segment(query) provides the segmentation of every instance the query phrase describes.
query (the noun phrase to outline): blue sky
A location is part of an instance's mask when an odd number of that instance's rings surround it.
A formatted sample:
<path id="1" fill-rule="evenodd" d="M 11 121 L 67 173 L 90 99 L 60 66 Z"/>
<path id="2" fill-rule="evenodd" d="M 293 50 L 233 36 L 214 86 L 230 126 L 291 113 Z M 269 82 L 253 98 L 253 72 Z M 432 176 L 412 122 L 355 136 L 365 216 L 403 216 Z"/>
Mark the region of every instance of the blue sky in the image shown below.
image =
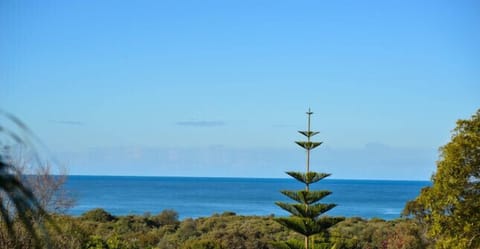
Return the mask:
<path id="1" fill-rule="evenodd" d="M 313 170 L 331 172 L 334 178 L 363 179 L 400 179 L 427 180 L 435 169 L 438 147 L 446 143 L 457 119 L 470 117 L 480 106 L 480 3 L 474 1 L 116 1 L 1 1 L 0 6 L 0 107 L 18 116 L 29 125 L 58 159 L 68 166 L 70 174 L 283 177 L 286 170 L 304 170 L 304 153 L 292 141 L 303 138 L 295 132 L 306 127 L 305 111 L 310 107 L 315 112 L 311 126 L 322 133 L 315 138 L 325 143 L 312 154 Z"/>

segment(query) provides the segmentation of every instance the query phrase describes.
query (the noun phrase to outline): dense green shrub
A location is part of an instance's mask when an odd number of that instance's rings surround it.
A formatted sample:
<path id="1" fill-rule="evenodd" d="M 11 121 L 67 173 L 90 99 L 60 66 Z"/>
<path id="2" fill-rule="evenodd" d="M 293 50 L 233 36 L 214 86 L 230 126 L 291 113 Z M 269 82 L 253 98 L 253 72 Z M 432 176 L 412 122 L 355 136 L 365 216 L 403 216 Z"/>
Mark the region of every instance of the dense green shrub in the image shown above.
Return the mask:
<path id="1" fill-rule="evenodd" d="M 116 219 L 116 217 L 112 215 L 103 209 L 99 208 L 98 208 L 96 209 L 95 209 L 85 212 L 81 217 L 86 220 L 98 222 L 108 222 L 112 221 Z"/>
<path id="2" fill-rule="evenodd" d="M 368 249 L 372 248 L 393 249 L 418 249 L 425 248 L 426 244 L 423 242 L 419 226 L 415 223 L 409 220 L 386 221 L 377 219 L 373 219 L 369 221 L 359 218 L 351 218 L 337 224 L 337 225 L 330 230 L 330 239 L 335 245 L 337 249 Z"/>
<path id="3" fill-rule="evenodd" d="M 163 211 L 157 215 L 152 217 L 152 221 L 153 219 L 159 226 L 170 225 L 178 225 L 179 221 L 178 218 L 178 214 L 176 211 L 169 209 Z"/>

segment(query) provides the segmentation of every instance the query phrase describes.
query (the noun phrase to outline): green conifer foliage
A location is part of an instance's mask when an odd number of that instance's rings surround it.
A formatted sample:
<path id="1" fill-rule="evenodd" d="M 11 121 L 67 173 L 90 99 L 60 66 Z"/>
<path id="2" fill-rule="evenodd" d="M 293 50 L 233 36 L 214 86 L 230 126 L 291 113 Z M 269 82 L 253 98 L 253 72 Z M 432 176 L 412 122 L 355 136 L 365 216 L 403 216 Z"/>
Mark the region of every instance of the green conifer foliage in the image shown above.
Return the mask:
<path id="1" fill-rule="evenodd" d="M 308 119 L 307 131 L 300 131 L 298 132 L 306 137 L 308 141 L 296 141 L 295 143 L 306 150 L 306 172 L 285 172 L 290 176 L 305 185 L 305 189 L 296 191 L 284 190 L 280 192 L 297 203 L 276 202 L 277 205 L 291 214 L 291 216 L 278 218 L 275 220 L 280 224 L 304 236 L 305 240 L 304 245 L 305 249 L 315 248 L 310 241 L 310 236 L 325 232 L 330 227 L 341 221 L 342 218 L 323 216 L 323 214 L 336 206 L 335 204 L 329 204 L 319 203 L 320 200 L 332 193 L 326 190 L 310 190 L 310 185 L 315 183 L 331 175 L 328 173 L 310 172 L 310 151 L 321 145 L 322 142 L 312 142 L 310 138 L 319 133 L 310 130 L 310 122 L 312 113 L 309 109 L 307 113 Z M 290 243 L 279 244 L 279 248 L 301 248 L 299 245 Z"/>

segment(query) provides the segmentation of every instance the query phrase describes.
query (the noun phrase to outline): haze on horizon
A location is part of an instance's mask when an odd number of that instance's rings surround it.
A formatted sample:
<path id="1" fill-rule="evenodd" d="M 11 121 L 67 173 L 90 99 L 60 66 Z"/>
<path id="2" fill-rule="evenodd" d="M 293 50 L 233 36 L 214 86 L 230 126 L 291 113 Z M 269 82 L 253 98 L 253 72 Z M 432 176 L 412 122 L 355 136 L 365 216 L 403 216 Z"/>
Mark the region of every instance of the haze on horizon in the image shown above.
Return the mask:
<path id="1" fill-rule="evenodd" d="M 234 177 L 284 177 L 285 170 L 304 169 L 304 152 L 292 142 L 304 138 L 295 131 L 305 129 L 307 108 L 313 109 L 312 129 L 322 132 L 314 138 L 325 143 L 312 153 L 312 170 L 332 173 L 332 179 L 391 179 L 428 180 L 435 169 L 438 147 L 448 142 L 457 119 L 470 117 L 480 106 L 480 31 L 480 4 L 476 1 L 345 1 L 341 2 L 215 1 L 88 1 L 1 1 L 0 8 L 0 107 L 24 120 L 73 175 L 219 176 Z"/>

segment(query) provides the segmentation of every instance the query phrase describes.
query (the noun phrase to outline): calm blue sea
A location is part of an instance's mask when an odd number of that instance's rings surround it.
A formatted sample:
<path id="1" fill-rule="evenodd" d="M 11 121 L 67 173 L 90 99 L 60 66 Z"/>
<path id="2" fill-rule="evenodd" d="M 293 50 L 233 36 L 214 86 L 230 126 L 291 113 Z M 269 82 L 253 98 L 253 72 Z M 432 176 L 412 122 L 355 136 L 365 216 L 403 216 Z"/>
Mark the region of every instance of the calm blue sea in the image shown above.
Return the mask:
<path id="1" fill-rule="evenodd" d="M 242 215 L 271 215 L 284 216 L 288 214 L 273 203 L 277 201 L 290 201 L 278 191 L 283 190 L 298 190 L 304 187 L 293 179 L 222 178 L 172 177 L 133 177 L 111 176 L 70 176 L 66 185 L 67 189 L 73 192 L 77 199 L 77 205 L 68 212 L 73 215 L 79 215 L 93 208 L 102 208 L 116 215 L 158 213 L 165 209 L 175 209 L 179 214 L 180 218 L 208 216 L 226 211 L 232 211 Z M 335 180 L 325 179 L 313 185 L 313 189 L 323 189 L 333 191 L 333 194 L 325 198 L 323 202 L 331 202 L 339 205 L 327 213 L 330 215 L 351 217 L 356 216 L 367 218 L 376 217 L 386 219 L 398 218 L 406 202 L 416 197 L 422 187 L 429 185 L 429 181 L 391 181 L 369 180 Z"/>

